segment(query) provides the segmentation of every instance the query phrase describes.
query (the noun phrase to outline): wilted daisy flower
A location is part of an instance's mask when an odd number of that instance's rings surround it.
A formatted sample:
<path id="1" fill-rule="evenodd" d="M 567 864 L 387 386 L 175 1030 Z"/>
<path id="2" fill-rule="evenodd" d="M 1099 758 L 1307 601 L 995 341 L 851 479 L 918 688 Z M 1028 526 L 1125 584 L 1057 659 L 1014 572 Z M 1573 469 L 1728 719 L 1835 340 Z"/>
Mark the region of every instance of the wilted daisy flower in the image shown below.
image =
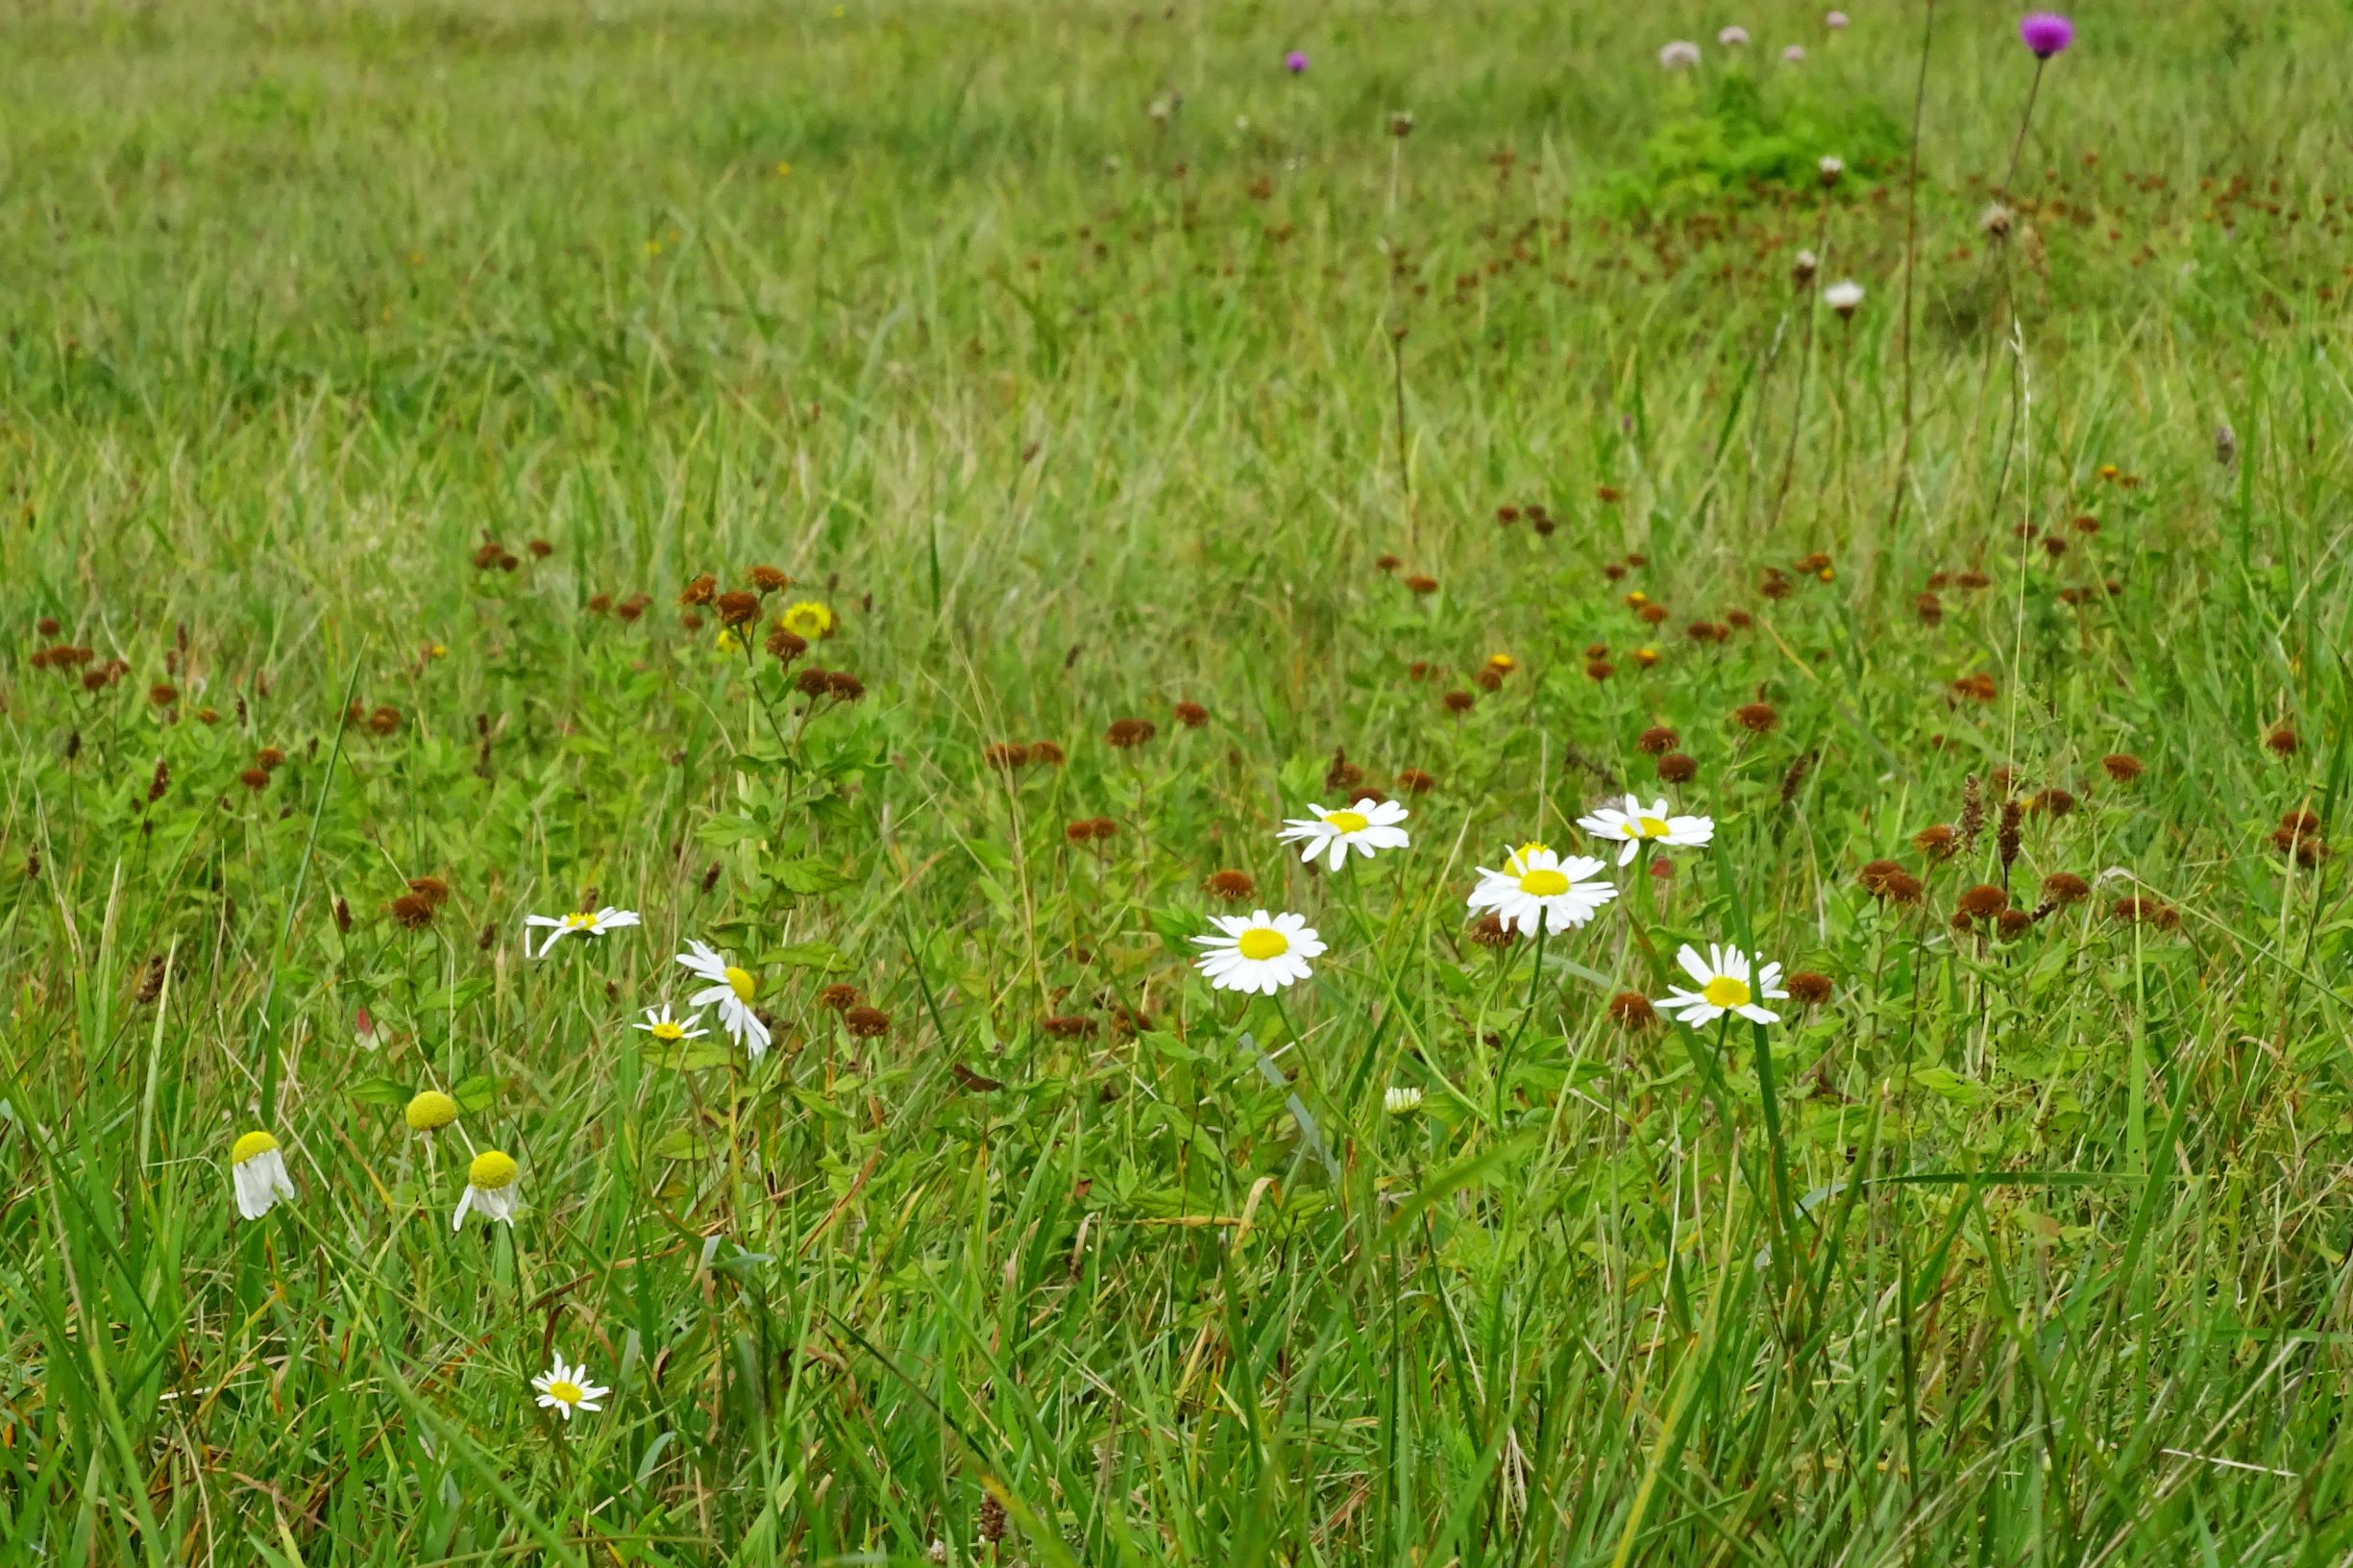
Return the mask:
<path id="1" fill-rule="evenodd" d="M 1220 935 L 1195 937 L 1191 941 L 1208 949 L 1195 964 L 1214 989 L 1270 995 L 1311 975 L 1309 961 L 1323 954 L 1326 946 L 1301 915 L 1287 913 L 1274 917 L 1262 908 L 1249 917 L 1211 916 Z"/>
<path id="2" fill-rule="evenodd" d="M 517 1195 L 519 1168 L 512 1157 L 496 1150 L 485 1150 L 474 1157 L 468 1168 L 468 1184 L 453 1214 L 453 1231 L 459 1230 L 470 1209 L 478 1209 L 487 1219 L 511 1223 Z"/>
<path id="3" fill-rule="evenodd" d="M 1712 840 L 1713 819 L 1702 816 L 1669 816 L 1667 800 L 1660 798 L 1646 809 L 1635 795 L 1625 796 L 1623 806 L 1604 805 L 1580 821 L 1578 825 L 1596 838 L 1607 841 L 1624 841 L 1618 863 L 1622 867 L 1635 858 L 1643 844 L 1653 842 L 1674 847 L 1693 847 L 1706 845 Z"/>
<path id="4" fill-rule="evenodd" d="M 610 1388 L 587 1383 L 585 1365 L 567 1365 L 559 1355 L 554 1360 L 551 1370 L 532 1380 L 531 1385 L 538 1395 L 537 1405 L 543 1409 L 552 1409 L 568 1422 L 576 1410 L 599 1411 L 601 1408 L 598 1401 L 610 1392 Z"/>
<path id="5" fill-rule="evenodd" d="M 1657 59 L 1661 67 L 1672 70 L 1688 68 L 1698 65 L 1703 58 L 1700 48 L 1696 42 L 1679 39 L 1670 41 L 1659 49 Z"/>
<path id="6" fill-rule="evenodd" d="M 1471 912 L 1492 911 L 1503 927 L 1531 933 L 1567 929 L 1586 924 L 1604 904 L 1617 896 L 1617 888 L 1604 881 L 1588 880 L 1604 869 L 1604 862 L 1586 857 L 1560 858 L 1557 852 L 1538 843 L 1529 843 L 1510 853 L 1502 870 L 1478 868 L 1482 879 L 1467 901 Z"/>
<path id="7" fill-rule="evenodd" d="M 1781 999 L 1788 994 L 1779 985 L 1780 965 L 1767 964 L 1753 969 L 1750 956 L 1735 947 L 1711 943 L 1704 960 L 1693 945 L 1683 944 L 1677 960 L 1700 989 L 1693 992 L 1671 987 L 1668 995 L 1657 1002 L 1658 1007 L 1694 1028 L 1703 1026 L 1731 1012 L 1761 1025 L 1777 1021 L 1779 1016 L 1756 1004 L 1757 998 Z"/>
<path id="8" fill-rule="evenodd" d="M 683 1020 L 674 1019 L 671 1006 L 666 1004 L 658 1009 L 649 1007 L 644 1010 L 645 1019 L 632 1026 L 666 1043 L 674 1043 L 684 1040 L 701 1038 L 709 1032 L 699 1025 L 699 1014 L 692 1013 Z"/>
<path id="9" fill-rule="evenodd" d="M 572 913 L 560 917 L 527 916 L 526 921 L 527 927 L 551 928 L 551 933 L 534 956 L 544 957 L 560 939 L 575 933 L 595 937 L 613 929 L 639 925 L 640 918 L 637 913 L 609 906 L 593 912 L 584 911 Z"/>
<path id="10" fill-rule="evenodd" d="M 1409 815 L 1408 809 L 1396 801 L 1362 798 L 1347 809 L 1330 811 L 1311 803 L 1308 819 L 1287 820 L 1279 842 L 1305 844 L 1302 862 L 1311 862 L 1329 848 L 1329 870 L 1336 872 L 1345 864 L 1351 845 L 1363 858 L 1371 858 L 1378 850 L 1406 847 L 1410 841 L 1405 829 L 1396 825 Z"/>
<path id="11" fill-rule="evenodd" d="M 1824 303 L 1844 318 L 1851 318 L 1865 298 L 1865 291 L 1861 285 L 1850 280 L 1833 283 L 1825 288 L 1822 296 Z"/>
<path id="12" fill-rule="evenodd" d="M 1734 48 L 1746 45 L 1750 40 L 1750 36 L 1745 28 L 1735 25 L 1728 25 L 1721 29 L 1717 37 L 1720 45 L 1729 48 Z"/>
<path id="13" fill-rule="evenodd" d="M 237 1138 L 232 1151 L 232 1172 L 237 1208 L 242 1217 L 250 1220 L 263 1217 L 279 1201 L 293 1199 L 297 1193 L 285 1166 L 277 1139 L 265 1131 L 252 1131 Z"/>
<path id="14" fill-rule="evenodd" d="M 754 977 L 699 940 L 690 940 L 690 953 L 676 955 L 675 961 L 695 974 L 716 983 L 688 998 L 692 1008 L 715 1006 L 721 1026 L 757 1062 L 766 1052 L 771 1041 L 770 1030 L 749 1005 L 758 986 Z"/>
<path id="15" fill-rule="evenodd" d="M 1384 1109 L 1386 1114 L 1401 1116 L 1415 1114 L 1423 1104 L 1424 1092 L 1418 1087 L 1391 1086 L 1385 1090 Z"/>

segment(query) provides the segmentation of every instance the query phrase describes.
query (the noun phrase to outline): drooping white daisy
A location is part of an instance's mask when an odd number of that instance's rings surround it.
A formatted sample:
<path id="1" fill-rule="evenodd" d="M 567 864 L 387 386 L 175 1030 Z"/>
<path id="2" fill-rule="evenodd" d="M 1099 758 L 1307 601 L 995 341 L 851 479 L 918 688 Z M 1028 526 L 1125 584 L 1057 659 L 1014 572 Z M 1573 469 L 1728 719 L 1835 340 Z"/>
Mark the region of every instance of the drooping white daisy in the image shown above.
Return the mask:
<path id="1" fill-rule="evenodd" d="M 243 1219 L 261 1219 L 279 1201 L 291 1201 L 297 1195 L 276 1139 L 266 1132 L 253 1131 L 238 1137 L 232 1150 L 232 1172 L 237 1208 Z"/>
<path id="2" fill-rule="evenodd" d="M 585 1365 L 567 1365 L 558 1354 L 550 1371 L 531 1380 L 531 1385 L 538 1395 L 537 1403 L 540 1408 L 553 1409 L 568 1422 L 576 1410 L 601 1411 L 600 1402 L 612 1389 L 588 1383 Z"/>
<path id="3" fill-rule="evenodd" d="M 1506 931 L 1516 927 L 1527 933 L 1564 930 L 1588 923 L 1602 906 L 1617 896 L 1617 889 L 1606 881 L 1587 880 L 1605 869 L 1602 861 L 1586 857 L 1561 858 L 1557 852 L 1539 843 L 1529 843 L 1511 852 L 1501 870 L 1478 868 L 1482 879 L 1467 901 L 1472 914 L 1492 910 Z"/>
<path id="4" fill-rule="evenodd" d="M 1192 942 L 1211 950 L 1198 957 L 1195 964 L 1215 989 L 1269 995 L 1311 975 L 1310 961 L 1326 950 L 1315 930 L 1307 926 L 1303 916 L 1290 913 L 1274 916 L 1262 908 L 1249 917 L 1211 916 L 1221 935 L 1193 937 Z"/>
<path id="5" fill-rule="evenodd" d="M 755 1063 L 763 1056 L 771 1043 L 771 1032 L 749 1005 L 757 991 L 757 981 L 748 971 L 729 964 L 727 957 L 698 940 L 690 940 L 691 952 L 676 955 L 675 961 L 695 974 L 715 983 L 688 999 L 693 1008 L 715 1006 L 719 1022 Z"/>
<path id="6" fill-rule="evenodd" d="M 637 912 L 609 907 L 591 912 L 575 912 L 559 917 L 527 916 L 527 927 L 551 928 L 551 933 L 533 956 L 544 957 L 562 937 L 577 933 L 590 937 L 601 936 L 609 930 L 641 924 Z"/>
<path id="7" fill-rule="evenodd" d="M 1360 856 L 1370 859 L 1378 850 L 1406 847 L 1410 843 L 1407 831 L 1396 825 L 1410 815 L 1406 807 L 1398 801 L 1378 801 L 1368 797 L 1360 799 L 1346 809 L 1331 811 L 1311 803 L 1307 819 L 1287 820 L 1279 842 L 1305 844 L 1302 863 L 1311 863 L 1329 847 L 1328 870 L 1336 873 L 1343 867 L 1352 845 Z"/>
<path id="8" fill-rule="evenodd" d="M 486 1220 L 502 1221 L 511 1226 L 519 1188 L 519 1166 L 509 1155 L 496 1150 L 484 1150 L 474 1158 L 468 1168 L 468 1184 L 453 1217 L 453 1230 L 460 1229 L 470 1209 L 481 1211 Z"/>
<path id="9" fill-rule="evenodd" d="M 708 1030 L 700 1026 L 699 1014 L 691 1012 L 685 1019 L 674 1019 L 672 1008 L 666 1004 L 658 1009 L 650 1007 L 644 1010 L 646 1019 L 632 1026 L 665 1043 L 674 1043 L 685 1040 L 702 1038 L 708 1034 Z"/>
<path id="10" fill-rule="evenodd" d="M 1621 867 L 1632 861 L 1646 842 L 1675 847 L 1697 847 L 1712 841 L 1713 820 L 1703 816 L 1670 816 L 1667 801 L 1661 797 L 1646 808 L 1635 795 L 1629 794 L 1622 802 L 1604 805 L 1580 820 L 1577 825 L 1599 840 L 1623 843 L 1618 861 Z"/>
<path id="11" fill-rule="evenodd" d="M 1752 959 L 1736 947 L 1711 943 L 1704 959 L 1693 945 L 1682 945 L 1677 960 L 1699 988 L 1695 992 L 1674 988 L 1656 1005 L 1691 1027 L 1702 1027 L 1731 1012 L 1759 1024 L 1778 1022 L 1778 1015 L 1756 1004 L 1757 998 L 1781 999 L 1788 995 L 1780 986 L 1781 966 L 1775 962 L 1752 968 Z"/>
<path id="12" fill-rule="evenodd" d="M 1423 1103 L 1424 1091 L 1417 1087 L 1390 1086 L 1384 1092 L 1384 1111 L 1390 1115 L 1403 1116 L 1416 1113 Z"/>

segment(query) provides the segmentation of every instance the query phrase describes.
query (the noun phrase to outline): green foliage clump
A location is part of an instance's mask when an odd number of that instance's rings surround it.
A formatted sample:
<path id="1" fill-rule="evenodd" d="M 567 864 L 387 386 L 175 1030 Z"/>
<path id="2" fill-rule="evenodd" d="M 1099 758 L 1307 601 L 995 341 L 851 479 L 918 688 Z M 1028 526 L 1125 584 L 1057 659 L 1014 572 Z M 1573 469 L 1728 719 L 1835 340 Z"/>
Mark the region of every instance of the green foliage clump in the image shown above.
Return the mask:
<path id="1" fill-rule="evenodd" d="M 1719 75 L 1643 140 L 1640 164 L 1600 184 L 1593 194 L 1596 205 L 1615 216 L 1676 215 L 1745 201 L 1767 201 L 1815 184 L 1820 158 L 1833 155 L 1844 161 L 1849 179 L 1868 181 L 1901 164 L 1906 144 L 1900 124 L 1883 106 L 1863 97 L 1828 98 L 1807 89 L 1769 94 L 1753 74 L 1734 69 Z"/>

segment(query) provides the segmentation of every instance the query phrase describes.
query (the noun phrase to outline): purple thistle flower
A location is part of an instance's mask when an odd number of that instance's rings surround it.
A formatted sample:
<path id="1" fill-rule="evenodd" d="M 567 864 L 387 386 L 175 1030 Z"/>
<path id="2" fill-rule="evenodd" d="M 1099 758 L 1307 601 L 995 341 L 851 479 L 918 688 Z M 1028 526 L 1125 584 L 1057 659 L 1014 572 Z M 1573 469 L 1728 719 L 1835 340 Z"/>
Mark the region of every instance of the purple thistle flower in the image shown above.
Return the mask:
<path id="1" fill-rule="evenodd" d="M 2066 16 L 2049 12 L 2034 12 L 2026 15 L 2020 24 L 2020 36 L 2026 47 L 2040 60 L 2047 61 L 2071 46 L 2074 37 L 2073 23 Z"/>
<path id="2" fill-rule="evenodd" d="M 1285 56 L 1285 67 L 1290 73 L 1295 75 L 1303 73 L 1309 68 L 1309 57 L 1304 51 L 1293 49 Z"/>

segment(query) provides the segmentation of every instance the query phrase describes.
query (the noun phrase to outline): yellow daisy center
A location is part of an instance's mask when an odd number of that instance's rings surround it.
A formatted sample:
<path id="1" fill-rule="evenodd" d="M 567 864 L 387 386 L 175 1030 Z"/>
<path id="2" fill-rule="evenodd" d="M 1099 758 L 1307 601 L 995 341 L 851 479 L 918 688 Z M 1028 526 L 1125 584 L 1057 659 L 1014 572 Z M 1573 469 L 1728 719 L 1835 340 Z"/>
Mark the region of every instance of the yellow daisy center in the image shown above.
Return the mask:
<path id="1" fill-rule="evenodd" d="M 556 1379 L 547 1384 L 546 1391 L 551 1397 L 567 1406 L 577 1406 L 585 1396 L 579 1385 L 568 1380 Z"/>
<path id="2" fill-rule="evenodd" d="M 568 914 L 563 917 L 563 929 L 570 931 L 592 928 L 597 922 L 597 916 L 593 913 L 582 912 Z"/>
<path id="3" fill-rule="evenodd" d="M 756 982 L 748 972 L 739 968 L 730 966 L 723 970 L 723 977 L 739 1001 L 749 1003 L 756 992 Z"/>
<path id="4" fill-rule="evenodd" d="M 1547 868 L 1530 870 L 1521 875 L 1518 884 L 1524 893 L 1536 897 L 1550 897 L 1566 894 L 1571 886 L 1569 878 L 1561 870 Z"/>
<path id="5" fill-rule="evenodd" d="M 456 1119 L 459 1109 L 453 1097 L 442 1091 L 427 1090 L 414 1096 L 404 1110 L 404 1120 L 411 1131 L 429 1132 L 447 1126 Z"/>
<path id="6" fill-rule="evenodd" d="M 1241 933 L 1236 947 L 1242 957 L 1254 961 L 1265 961 L 1281 956 L 1288 950 L 1290 944 L 1287 937 L 1279 931 L 1265 927 L 1256 927 Z"/>
<path id="7" fill-rule="evenodd" d="M 1364 830 L 1369 825 L 1369 820 L 1364 814 L 1352 810 L 1341 810 L 1325 814 L 1324 821 L 1341 834 L 1351 834 Z"/>
<path id="8" fill-rule="evenodd" d="M 1751 988 L 1747 982 L 1730 976 L 1719 976 L 1707 981 L 1702 992 L 1706 1001 L 1713 1006 L 1725 1009 L 1735 1009 L 1749 1004 L 1752 997 Z"/>
<path id="9" fill-rule="evenodd" d="M 519 1171 L 516 1162 L 506 1154 L 494 1150 L 486 1150 L 475 1157 L 469 1165 L 468 1180 L 470 1186 L 486 1191 L 502 1189 L 510 1186 L 516 1181 Z"/>
<path id="10" fill-rule="evenodd" d="M 1632 836 L 1644 839 L 1654 839 L 1666 837 L 1670 831 L 1668 823 L 1659 818 L 1646 815 L 1637 819 Z"/>
<path id="11" fill-rule="evenodd" d="M 233 1164 L 241 1164 L 262 1154 L 278 1149 L 279 1145 L 274 1137 L 264 1131 L 253 1131 L 239 1137 L 233 1147 Z"/>
<path id="12" fill-rule="evenodd" d="M 655 1039 L 666 1041 L 674 1041 L 684 1038 L 685 1031 L 679 1023 L 668 1021 L 657 1021 L 650 1026 L 650 1032 Z"/>
<path id="13" fill-rule="evenodd" d="M 1549 845 L 1539 841 L 1530 841 L 1518 846 L 1511 854 L 1508 866 L 1515 873 L 1534 856 L 1549 851 Z"/>

